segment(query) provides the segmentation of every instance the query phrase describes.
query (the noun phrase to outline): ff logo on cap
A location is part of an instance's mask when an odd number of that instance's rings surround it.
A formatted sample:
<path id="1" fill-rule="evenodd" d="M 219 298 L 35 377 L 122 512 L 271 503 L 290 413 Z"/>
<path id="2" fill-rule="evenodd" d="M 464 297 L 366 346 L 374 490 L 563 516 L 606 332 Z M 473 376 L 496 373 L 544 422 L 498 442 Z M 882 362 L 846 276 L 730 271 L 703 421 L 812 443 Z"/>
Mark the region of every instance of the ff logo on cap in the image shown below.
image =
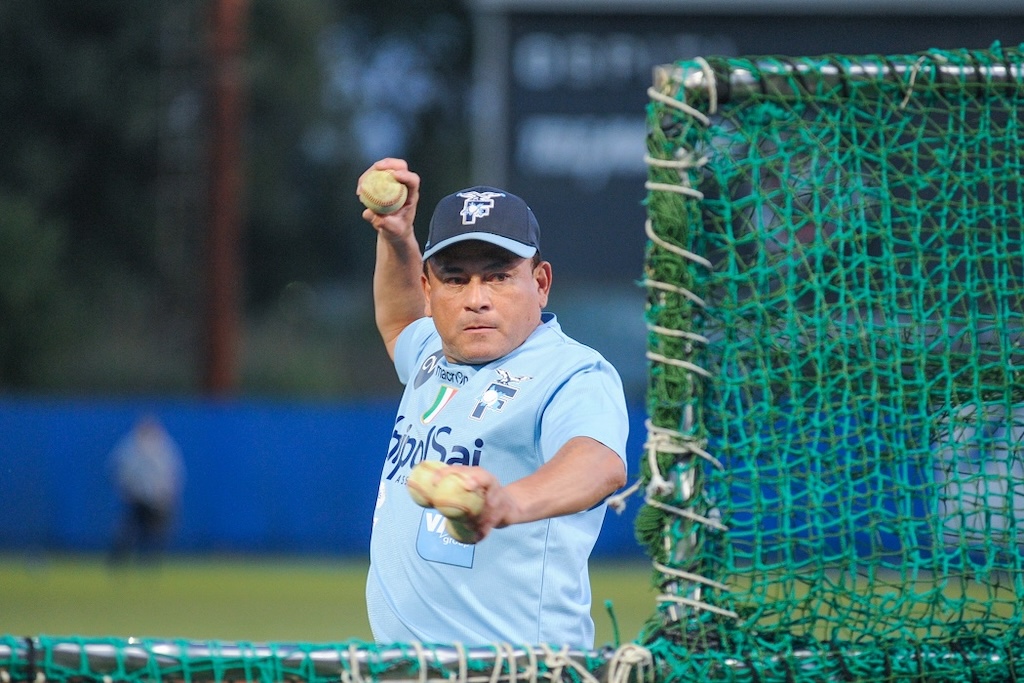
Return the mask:
<path id="1" fill-rule="evenodd" d="M 488 216 L 494 205 L 494 199 L 497 197 L 504 197 L 505 193 L 493 192 L 484 192 L 469 191 L 459 193 L 456 195 L 465 199 L 463 207 L 460 213 L 463 225 L 471 225 L 475 224 L 478 218 L 482 218 Z"/>

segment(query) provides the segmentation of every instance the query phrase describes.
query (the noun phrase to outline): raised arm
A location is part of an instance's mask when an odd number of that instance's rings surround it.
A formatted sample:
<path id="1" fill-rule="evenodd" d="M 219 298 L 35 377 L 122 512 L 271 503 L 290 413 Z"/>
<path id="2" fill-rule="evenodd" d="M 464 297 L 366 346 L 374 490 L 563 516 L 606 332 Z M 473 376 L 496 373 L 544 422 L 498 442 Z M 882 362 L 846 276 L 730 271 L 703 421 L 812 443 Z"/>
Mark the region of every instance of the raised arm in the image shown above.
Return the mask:
<path id="1" fill-rule="evenodd" d="M 414 232 L 414 221 L 419 198 L 420 177 L 409 170 L 406 161 L 398 159 L 383 159 L 373 164 L 372 169 L 390 169 L 397 180 L 408 187 L 408 195 L 405 205 L 393 214 L 380 215 L 366 208 L 362 216 L 377 230 L 376 258 L 373 280 L 373 292 L 376 324 L 390 357 L 394 359 L 394 349 L 399 335 L 406 326 L 425 315 L 425 302 L 423 286 L 421 253 Z"/>

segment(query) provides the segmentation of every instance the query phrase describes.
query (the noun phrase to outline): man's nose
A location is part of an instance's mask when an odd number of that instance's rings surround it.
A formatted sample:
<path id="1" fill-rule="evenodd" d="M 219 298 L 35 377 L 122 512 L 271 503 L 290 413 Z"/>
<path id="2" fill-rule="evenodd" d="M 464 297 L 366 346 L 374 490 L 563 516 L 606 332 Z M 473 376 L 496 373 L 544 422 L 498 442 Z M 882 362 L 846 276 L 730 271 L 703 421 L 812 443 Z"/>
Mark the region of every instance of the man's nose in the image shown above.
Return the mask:
<path id="1" fill-rule="evenodd" d="M 488 287 L 482 278 L 474 277 L 470 279 L 465 292 L 466 297 L 465 302 L 466 307 L 472 310 L 479 310 L 489 307 L 490 300 Z"/>

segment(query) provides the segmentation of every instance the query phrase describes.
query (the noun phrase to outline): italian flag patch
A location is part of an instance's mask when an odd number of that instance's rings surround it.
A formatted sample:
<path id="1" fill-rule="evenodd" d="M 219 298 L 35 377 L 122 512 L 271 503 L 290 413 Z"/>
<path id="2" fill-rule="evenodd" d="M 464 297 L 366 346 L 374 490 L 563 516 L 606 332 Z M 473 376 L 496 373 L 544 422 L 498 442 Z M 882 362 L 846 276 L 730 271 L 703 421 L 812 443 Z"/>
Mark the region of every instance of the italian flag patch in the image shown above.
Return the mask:
<path id="1" fill-rule="evenodd" d="M 456 388 L 450 386 L 442 385 L 439 390 L 438 394 L 430 408 L 422 415 L 421 420 L 422 424 L 429 424 L 441 411 L 445 406 L 454 396 L 457 392 Z"/>

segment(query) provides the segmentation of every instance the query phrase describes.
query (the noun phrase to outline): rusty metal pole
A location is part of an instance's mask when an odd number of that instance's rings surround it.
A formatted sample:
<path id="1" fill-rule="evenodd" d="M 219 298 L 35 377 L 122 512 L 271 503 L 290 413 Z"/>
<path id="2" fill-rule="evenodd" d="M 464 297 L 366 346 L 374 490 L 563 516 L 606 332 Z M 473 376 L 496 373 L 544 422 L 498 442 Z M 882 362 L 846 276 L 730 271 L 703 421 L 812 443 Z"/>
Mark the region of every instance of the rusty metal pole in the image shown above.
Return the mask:
<path id="1" fill-rule="evenodd" d="M 206 244 L 206 324 L 203 388 L 206 395 L 228 396 L 237 389 L 237 374 L 242 283 L 241 254 L 244 179 L 242 142 L 244 115 L 244 85 L 243 58 L 248 0 L 211 0 L 210 49 L 211 79 L 209 146 L 209 220 Z"/>

